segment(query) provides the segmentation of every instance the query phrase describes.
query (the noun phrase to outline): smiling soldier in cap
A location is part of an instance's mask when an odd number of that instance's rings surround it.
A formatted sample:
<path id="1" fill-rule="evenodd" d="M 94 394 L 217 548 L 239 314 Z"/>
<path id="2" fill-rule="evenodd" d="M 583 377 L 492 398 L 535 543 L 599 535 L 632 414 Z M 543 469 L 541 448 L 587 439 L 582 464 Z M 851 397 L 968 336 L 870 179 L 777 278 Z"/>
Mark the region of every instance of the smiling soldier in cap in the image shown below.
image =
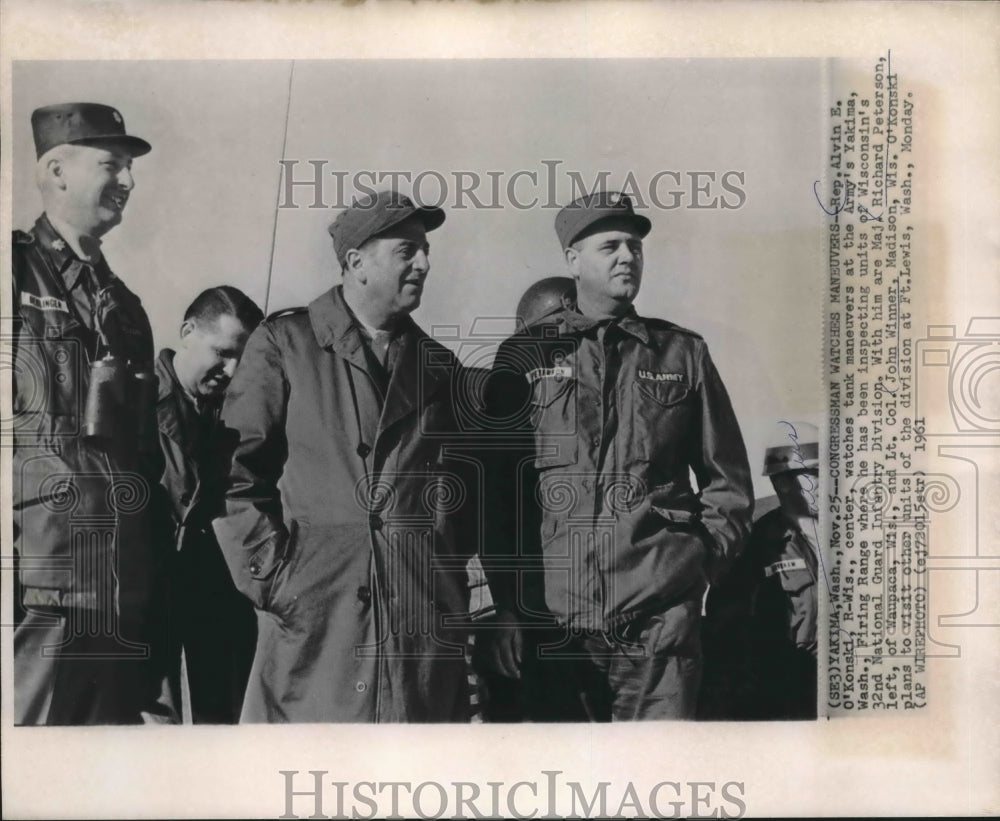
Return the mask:
<path id="1" fill-rule="evenodd" d="M 14 424 L 14 523 L 19 585 L 14 642 L 15 722 L 19 724 L 76 724 L 133 723 L 170 717 L 154 705 L 162 656 L 155 619 L 162 616 L 163 559 L 148 512 L 158 476 L 152 332 L 141 302 L 110 269 L 101 249 L 101 237 L 120 222 L 133 187 L 132 160 L 150 151 L 150 144 L 128 133 L 118 110 L 96 103 L 69 103 L 38 108 L 30 117 L 37 157 L 36 177 L 45 211 L 30 230 L 13 232 L 14 342 L 13 394 Z"/>
<path id="2" fill-rule="evenodd" d="M 251 335 L 226 397 L 221 418 L 238 436 L 224 515 L 214 525 L 236 585 L 257 607 L 258 643 L 241 721 L 248 722 L 375 722 L 468 720 L 463 635 L 456 635 L 445 619 L 468 611 L 466 576 L 452 513 L 464 494 L 444 460 L 444 445 L 457 428 L 451 395 L 458 361 L 447 349 L 430 339 L 408 315 L 420 305 L 429 268 L 427 234 L 444 223 L 441 209 L 420 207 L 394 191 L 382 191 L 343 210 L 329 228 L 344 281 L 303 308 L 273 314 Z"/>
<path id="3" fill-rule="evenodd" d="M 643 277 L 643 239 L 652 225 L 635 212 L 628 197 L 616 192 L 596 192 L 574 202 L 557 213 L 556 230 L 570 272 L 576 283 L 578 308 L 563 308 L 506 341 L 498 353 L 487 393 L 490 419 L 513 420 L 510 443 L 489 473 L 495 483 L 483 560 L 499 610 L 492 656 L 496 669 L 521 681 L 524 709 L 535 720 L 622 720 L 693 717 L 701 672 L 700 609 L 707 582 L 740 548 L 749 528 L 753 495 L 744 444 L 725 389 L 700 336 L 664 320 L 639 317 L 632 306 Z"/>

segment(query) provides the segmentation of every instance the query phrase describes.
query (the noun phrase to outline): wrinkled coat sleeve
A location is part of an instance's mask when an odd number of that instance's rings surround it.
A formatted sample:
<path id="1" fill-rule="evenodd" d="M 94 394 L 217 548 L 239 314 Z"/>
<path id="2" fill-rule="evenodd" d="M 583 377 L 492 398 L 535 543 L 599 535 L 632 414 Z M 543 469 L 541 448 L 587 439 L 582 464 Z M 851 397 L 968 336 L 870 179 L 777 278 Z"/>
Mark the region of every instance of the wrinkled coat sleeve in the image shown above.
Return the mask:
<path id="1" fill-rule="evenodd" d="M 700 490 L 701 520 L 715 541 L 716 554 L 712 568 L 712 578 L 717 578 L 742 551 L 750 528 L 753 510 L 753 486 L 744 442 L 727 392 L 706 348 L 703 344 L 699 352 L 701 423 L 700 449 L 692 465 Z"/>
<path id="2" fill-rule="evenodd" d="M 265 608 L 270 581 L 284 556 L 288 533 L 283 520 L 279 482 L 287 456 L 285 429 L 288 388 L 281 352 L 271 323 L 264 322 L 252 334 L 227 393 L 221 416 L 225 435 L 230 438 L 234 447 L 225 503 L 225 514 L 214 521 L 213 526 L 236 586 L 259 608 Z"/>
<path id="3" fill-rule="evenodd" d="M 492 446 L 486 452 L 486 530 L 481 552 L 481 561 L 494 601 L 503 609 L 517 611 L 524 602 L 525 569 L 529 562 L 526 554 L 534 554 L 533 546 L 525 541 L 538 525 L 535 505 L 524 503 L 533 499 L 533 488 L 525 486 L 534 476 L 524 468 L 534 455 L 533 435 L 527 410 L 530 404 L 530 390 L 515 340 L 507 340 L 499 349 L 486 385 L 485 398 L 486 419 L 496 421 Z"/>

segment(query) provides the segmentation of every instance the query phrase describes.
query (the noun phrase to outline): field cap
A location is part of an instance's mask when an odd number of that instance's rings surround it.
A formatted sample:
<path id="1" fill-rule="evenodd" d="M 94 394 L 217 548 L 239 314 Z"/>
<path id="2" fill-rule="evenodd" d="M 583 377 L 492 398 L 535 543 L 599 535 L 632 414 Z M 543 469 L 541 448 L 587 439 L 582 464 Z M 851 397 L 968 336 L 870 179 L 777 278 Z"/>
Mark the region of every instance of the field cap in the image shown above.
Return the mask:
<path id="1" fill-rule="evenodd" d="M 651 223 L 649 219 L 634 212 L 631 199 L 625 194 L 615 191 L 600 191 L 583 196 L 561 209 L 556 216 L 555 229 L 562 247 L 567 248 L 591 226 L 600 221 L 613 218 L 628 220 L 632 223 L 641 237 L 645 237 L 651 229 Z"/>
<path id="2" fill-rule="evenodd" d="M 418 215 L 428 233 L 437 228 L 445 221 L 445 213 L 441 208 L 417 206 L 411 198 L 389 188 L 357 200 L 338 215 L 328 229 L 333 239 L 335 252 L 340 263 L 344 265 L 347 251 L 358 248 L 372 238 L 414 215 Z"/>
<path id="3" fill-rule="evenodd" d="M 133 157 L 144 155 L 151 150 L 150 144 L 143 139 L 127 134 L 123 118 L 115 108 L 97 103 L 65 103 L 38 108 L 31 114 L 31 123 L 36 150 L 36 157 L 39 158 L 56 146 L 67 144 L 99 146 L 103 144 L 111 143 L 121 146 Z"/>

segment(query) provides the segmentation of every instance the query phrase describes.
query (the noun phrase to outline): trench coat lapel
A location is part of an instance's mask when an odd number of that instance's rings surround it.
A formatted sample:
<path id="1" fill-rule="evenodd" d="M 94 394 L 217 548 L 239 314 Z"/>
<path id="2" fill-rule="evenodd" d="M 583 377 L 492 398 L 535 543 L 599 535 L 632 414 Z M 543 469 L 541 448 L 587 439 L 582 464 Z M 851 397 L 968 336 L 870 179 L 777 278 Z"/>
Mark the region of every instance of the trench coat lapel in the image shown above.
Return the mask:
<path id="1" fill-rule="evenodd" d="M 309 316 L 317 342 L 323 348 L 332 349 L 336 354 L 367 373 L 367 364 L 360 335 L 342 295 L 341 287 L 337 286 L 316 298 L 308 307 Z"/>
<path id="2" fill-rule="evenodd" d="M 330 363 L 332 368 L 349 370 L 353 385 L 337 373 L 335 383 L 342 386 L 348 395 L 343 398 L 344 406 L 349 407 L 353 404 L 353 411 L 361 437 L 361 443 L 373 447 L 377 435 L 378 405 L 378 381 L 371 373 L 368 359 L 360 333 L 343 299 L 341 286 L 337 286 L 316 298 L 308 307 L 314 333 L 319 345 L 335 354 Z"/>
<path id="3" fill-rule="evenodd" d="M 155 371 L 158 378 L 157 414 L 159 430 L 175 444 L 190 462 L 193 472 L 197 475 L 198 467 L 194 443 L 198 422 L 197 413 L 192 403 L 185 399 L 173 365 L 173 351 L 164 348 L 160 353 L 155 363 Z"/>
<path id="4" fill-rule="evenodd" d="M 451 373 L 450 367 L 441 367 L 450 363 L 440 362 L 441 353 L 429 345 L 431 339 L 408 317 L 405 328 L 398 340 L 399 350 L 391 375 L 379 426 L 379 436 L 412 413 L 436 394 Z"/>
<path id="5" fill-rule="evenodd" d="M 451 360 L 408 316 L 403 320 L 404 326 L 396 343 L 399 348 L 380 413 L 372 411 L 366 400 L 370 393 L 378 393 L 379 379 L 373 374 L 360 332 L 343 298 L 341 286 L 337 286 L 318 297 L 308 307 L 315 337 L 320 346 L 331 350 L 339 357 L 347 361 L 354 372 L 355 379 L 361 378 L 371 383 L 362 390 L 360 385 L 356 385 L 359 416 L 358 422 L 365 442 L 371 445 L 388 430 L 411 414 L 442 388 L 452 373 Z"/>

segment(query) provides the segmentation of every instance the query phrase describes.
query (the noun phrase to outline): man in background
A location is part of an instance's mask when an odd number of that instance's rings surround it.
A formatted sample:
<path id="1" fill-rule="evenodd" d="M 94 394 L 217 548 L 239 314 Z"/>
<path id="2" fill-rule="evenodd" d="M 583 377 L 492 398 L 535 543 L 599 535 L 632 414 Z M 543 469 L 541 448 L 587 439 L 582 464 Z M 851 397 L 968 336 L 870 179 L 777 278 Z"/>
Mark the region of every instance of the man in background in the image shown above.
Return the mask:
<path id="1" fill-rule="evenodd" d="M 821 567 L 818 528 L 818 505 L 819 429 L 810 422 L 780 422 L 765 452 L 764 474 L 771 478 L 780 506 L 760 518 L 753 527 L 742 565 L 734 575 L 734 582 L 745 579 L 750 600 L 749 642 L 754 693 L 750 700 L 748 718 L 760 720 L 781 719 L 814 719 L 817 714 L 817 648 L 818 582 Z"/>
<path id="2" fill-rule="evenodd" d="M 235 723 L 239 717 L 256 641 L 256 623 L 251 604 L 235 589 L 210 523 L 222 507 L 230 455 L 219 418 L 223 398 L 250 335 L 264 317 L 259 307 L 242 292 L 232 286 L 218 286 L 203 291 L 186 310 L 180 329 L 180 348 L 161 350 L 155 366 L 159 386 L 157 404 L 159 439 L 165 462 L 161 483 L 169 500 L 168 513 L 176 554 L 171 583 L 171 629 L 176 648 L 175 664 L 179 667 L 181 650 L 184 662 L 183 698 L 175 691 L 175 702 L 184 704 L 184 717 L 196 723 Z"/>
<path id="3" fill-rule="evenodd" d="M 157 705 L 165 658 L 161 618 L 164 612 L 166 550 L 152 519 L 160 465 L 155 433 L 152 331 L 140 301 L 111 270 L 102 250 L 101 238 L 121 222 L 133 188 L 132 161 L 150 151 L 148 142 L 128 134 L 119 111 L 99 103 L 69 103 L 38 108 L 30 117 L 37 155 L 36 178 L 45 211 L 29 231 L 14 231 L 12 251 L 14 302 L 13 385 L 13 515 L 18 581 L 15 606 L 14 655 L 14 719 L 17 724 L 124 724 L 173 719 L 169 707 Z"/>

